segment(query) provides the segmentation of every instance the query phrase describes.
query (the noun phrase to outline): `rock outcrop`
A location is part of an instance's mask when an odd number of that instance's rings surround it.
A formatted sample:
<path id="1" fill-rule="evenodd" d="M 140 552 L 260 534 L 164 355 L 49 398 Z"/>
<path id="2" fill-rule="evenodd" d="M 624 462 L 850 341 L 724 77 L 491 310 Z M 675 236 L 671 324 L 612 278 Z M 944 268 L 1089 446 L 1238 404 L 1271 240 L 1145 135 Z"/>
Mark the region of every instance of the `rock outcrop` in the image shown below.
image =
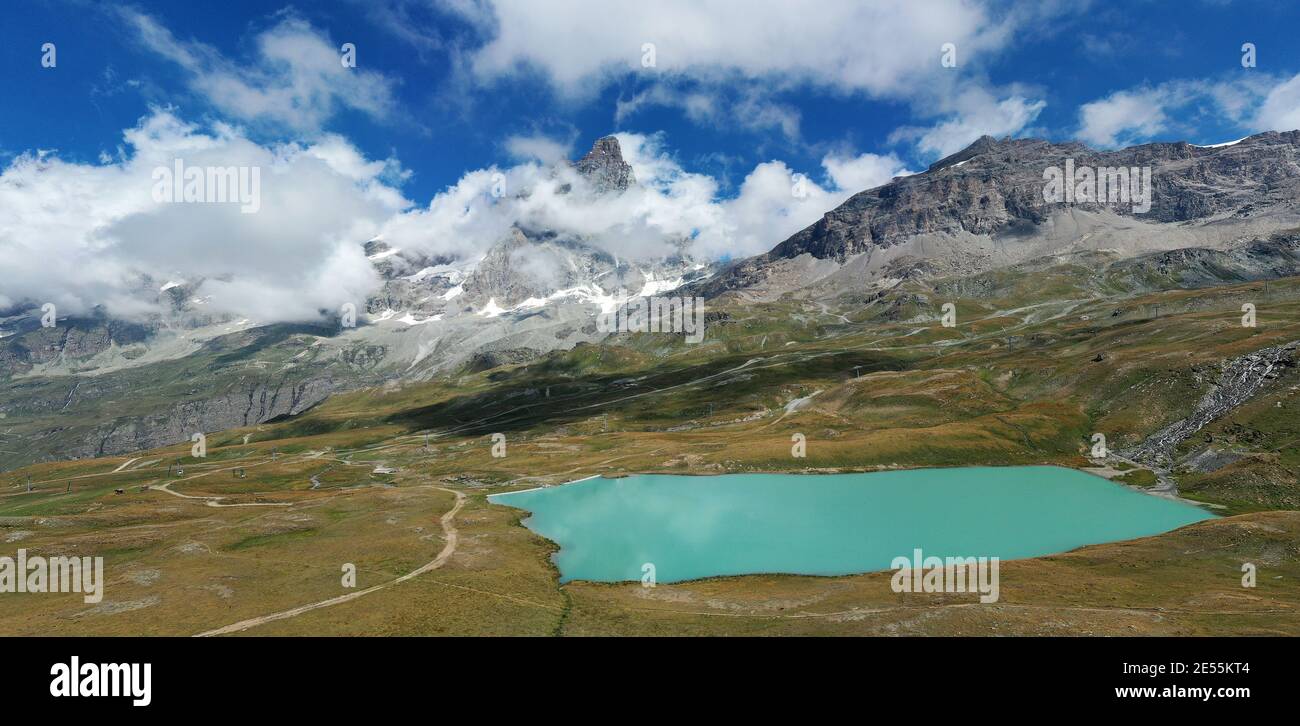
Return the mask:
<path id="1" fill-rule="evenodd" d="M 1147 224 L 1178 223 L 1201 224 L 1285 216 L 1278 224 L 1293 226 L 1300 215 L 1300 131 L 1262 133 L 1225 146 L 1199 147 L 1184 142 L 1147 144 L 1114 151 L 1096 151 L 1077 143 L 1058 144 L 1036 139 L 995 140 L 985 136 L 964 150 L 939 161 L 921 174 L 896 178 L 886 185 L 856 194 L 816 222 L 775 246 L 769 253 L 737 262 L 708 284 L 706 294 L 714 295 L 763 282 L 770 265 L 802 256 L 842 263 L 852 257 L 887 249 L 921 236 L 1028 236 L 1066 206 L 1086 212 L 1103 212 Z M 1129 195 L 1115 200 L 1058 202 L 1045 199 L 1045 171 L 1052 167 L 1064 170 L 1068 161 L 1075 168 L 1151 168 L 1150 209 L 1139 213 Z"/>
<path id="2" fill-rule="evenodd" d="M 1269 347 L 1224 362 L 1220 374 L 1192 411 L 1190 415 L 1163 428 L 1123 455 L 1131 460 L 1167 469 L 1178 445 L 1210 423 L 1251 399 L 1268 383 L 1275 378 L 1281 368 L 1295 366 L 1297 352 L 1300 348 L 1300 341 L 1294 341 L 1287 344 Z"/>
<path id="3" fill-rule="evenodd" d="M 632 168 L 623 158 L 619 141 L 615 136 L 606 136 L 597 140 L 590 151 L 574 163 L 574 168 L 589 181 L 597 193 L 606 193 L 612 191 L 625 191 L 637 182 Z"/>

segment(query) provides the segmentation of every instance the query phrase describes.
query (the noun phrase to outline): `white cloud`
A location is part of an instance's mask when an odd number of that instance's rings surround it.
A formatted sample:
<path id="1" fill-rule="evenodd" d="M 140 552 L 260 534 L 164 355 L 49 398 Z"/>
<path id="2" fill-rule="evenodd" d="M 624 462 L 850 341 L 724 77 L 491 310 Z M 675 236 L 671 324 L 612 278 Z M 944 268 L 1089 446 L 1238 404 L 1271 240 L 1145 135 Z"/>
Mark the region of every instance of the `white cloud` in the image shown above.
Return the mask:
<path id="1" fill-rule="evenodd" d="M 1032 100 L 1016 92 L 1001 100 L 989 90 L 974 87 L 955 95 L 951 101 L 951 116 L 929 127 L 903 127 L 891 134 L 891 141 L 913 140 L 922 153 L 942 157 L 963 149 L 983 135 L 998 137 L 1014 135 L 1022 131 L 1034 121 L 1046 104 L 1040 100 Z"/>
<path id="2" fill-rule="evenodd" d="M 1195 138 L 1203 120 L 1220 126 L 1225 122 L 1244 131 L 1291 130 L 1300 126 L 1300 76 L 1285 80 L 1263 73 L 1252 73 L 1247 76 L 1223 80 L 1174 80 L 1155 85 L 1117 91 L 1080 107 L 1077 138 L 1098 147 L 1113 148 L 1149 140 L 1165 135 Z"/>
<path id="3" fill-rule="evenodd" d="M 1171 87 L 1159 87 L 1115 92 L 1102 99 L 1085 104 L 1080 108 L 1079 117 L 1080 126 L 1078 137 L 1085 142 L 1101 148 L 1112 148 L 1151 138 L 1166 130 L 1169 119 L 1165 112 L 1166 105 L 1175 103 L 1175 90 Z"/>
<path id="4" fill-rule="evenodd" d="M 777 130 L 787 139 L 797 139 L 800 133 L 801 113 L 797 108 L 774 100 L 766 91 L 753 84 L 739 83 L 740 91 L 729 93 L 717 86 L 701 85 L 688 89 L 661 81 L 627 99 L 620 98 L 616 103 L 615 122 L 620 123 L 647 107 L 661 106 L 679 109 L 693 123 L 723 128 L 731 126 L 752 130 Z"/>
<path id="5" fill-rule="evenodd" d="M 714 93 L 707 91 L 685 91 L 664 83 L 657 83 L 625 100 L 621 98 L 616 102 L 615 121 L 621 123 L 643 109 L 650 106 L 660 106 L 673 107 L 682 111 L 688 119 L 701 124 L 714 122 L 719 118 L 718 99 Z"/>
<path id="6" fill-rule="evenodd" d="M 385 241 L 394 247 L 434 255 L 456 255 L 468 258 L 486 251 L 487 247 L 507 233 L 513 220 L 496 208 L 505 202 L 492 195 L 497 173 L 510 182 L 499 169 L 493 167 L 467 173 L 454 185 L 434 197 L 426 207 L 395 216 L 386 221 L 381 232 Z M 532 165 L 522 165 L 518 169 L 531 170 Z"/>
<path id="7" fill-rule="evenodd" d="M 236 129 L 219 124 L 206 132 L 164 111 L 156 111 L 124 134 L 128 152 L 115 162 L 92 164 L 68 163 L 51 154 L 22 154 L 0 173 L 0 269 L 4 270 L 3 287 L 10 302 L 54 302 L 62 313 L 83 314 L 100 305 L 116 317 L 137 318 L 157 310 L 156 290 L 168 278 L 201 281 L 195 295 L 208 298 L 205 309 L 264 322 L 315 319 L 319 309 L 337 310 L 343 302 L 361 302 L 379 283 L 360 246 L 389 217 L 410 204 L 382 180 L 392 164 L 368 161 L 340 137 L 328 137 L 319 145 L 289 144 L 267 148 L 250 141 Z M 155 168 L 171 168 L 177 158 L 186 166 L 253 167 L 260 168 L 260 210 L 244 214 L 237 203 L 160 203 L 153 199 Z"/>
<path id="8" fill-rule="evenodd" d="M 215 48 L 196 41 L 181 41 L 153 17 L 133 10 L 122 9 L 118 12 L 147 48 L 179 65 L 187 74 L 190 87 L 223 112 L 246 121 L 266 122 L 298 131 L 316 131 L 340 108 L 350 108 L 382 120 L 394 113 L 393 81 L 376 71 L 343 67 L 341 47 L 308 23 L 291 15 L 255 36 L 256 55 L 251 64 L 236 62 L 222 56 Z"/>
<path id="9" fill-rule="evenodd" d="M 617 135 L 626 161 L 631 165 L 639 184 L 620 195 L 594 195 L 568 166 L 556 169 L 529 163 L 504 169 L 492 168 L 470 172 L 448 190 L 436 196 L 426 208 L 395 216 L 383 230 L 385 240 L 404 249 L 469 257 L 481 254 L 505 235 L 513 224 L 581 236 L 621 258 L 649 258 L 673 253 L 676 242 L 689 240 L 690 253 L 705 258 L 761 253 L 814 221 L 852 194 L 884 183 L 894 176 L 909 173 L 897 157 L 866 154 L 858 156 L 828 156 L 821 162 L 832 186 L 825 188 L 806 178 L 798 195 L 792 170 L 782 161 L 760 163 L 747 175 L 734 198 L 719 198 L 719 184 L 710 176 L 685 171 L 663 148 L 660 137 L 626 133 Z M 493 197 L 493 184 L 504 179 L 505 196 Z"/>
<path id="10" fill-rule="evenodd" d="M 893 155 L 862 154 L 856 157 L 827 156 L 821 161 L 837 189 L 853 192 L 875 188 L 889 182 L 894 177 L 912 173 L 907 170 L 903 162 Z"/>
<path id="11" fill-rule="evenodd" d="M 856 193 L 908 172 L 896 156 L 832 154 L 822 159 L 822 169 L 800 182 L 784 161 L 757 164 L 732 198 L 722 198 L 715 178 L 684 170 L 656 135 L 618 134 L 620 145 L 639 182 L 621 195 L 596 195 L 570 165 L 529 162 L 472 171 L 421 207 L 414 209 L 395 186 L 407 175 L 396 159 L 369 160 L 342 136 L 326 134 L 314 141 L 265 146 L 252 141 L 238 128 L 219 123 L 202 129 L 167 111 L 156 110 L 124 134 L 123 151 L 114 159 L 75 164 L 48 153 L 25 153 L 0 172 L 0 268 L 3 272 L 3 304 L 54 302 L 63 314 L 84 314 L 101 305 L 112 316 L 137 320 L 159 311 L 158 289 L 168 280 L 189 280 L 207 310 L 267 322 L 314 319 L 348 301 L 360 305 L 381 283 L 360 244 L 380 233 L 394 248 L 471 260 L 508 235 L 513 225 L 581 237 L 623 259 L 658 257 L 677 252 L 681 244 L 701 259 L 762 253 Z M 159 203 L 153 197 L 157 167 L 171 168 L 178 157 L 186 166 L 255 167 L 261 170 L 260 211 L 243 215 L 238 204 Z M 532 145 L 515 140 L 520 151 Z"/>
<path id="12" fill-rule="evenodd" d="M 507 138 L 504 144 L 506 151 L 511 157 L 521 160 L 533 160 L 548 164 L 552 164 L 569 157 L 572 153 L 574 143 L 576 139 L 576 134 L 572 134 L 567 140 L 561 140 L 541 134 L 531 135 L 514 135 Z"/>
<path id="13" fill-rule="evenodd" d="M 1021 132 L 1045 105 L 1023 89 L 1000 91 L 990 88 L 980 68 L 1018 33 L 1029 33 L 1079 6 L 1057 2 L 1018 6 L 987 0 L 885 0 L 867 3 L 856 0 L 823 0 L 812 7 L 784 0 L 639 0 L 534 2 L 530 0 L 486 0 L 443 4 L 469 19 L 484 38 L 481 45 L 464 52 L 465 65 L 479 82 L 536 72 L 568 99 L 591 99 L 607 84 L 629 78 L 650 82 L 617 105 L 616 118 L 619 122 L 651 104 L 676 108 L 694 123 L 778 131 L 789 140 L 799 137 L 800 110 L 778 101 L 783 92 L 805 88 L 907 102 L 920 118 L 941 118 L 932 129 L 914 128 L 896 138 L 917 140 L 925 153 L 956 149 L 984 134 L 1007 135 Z M 959 71 L 941 66 L 942 48 L 951 42 L 956 48 Z M 647 44 L 653 45 L 654 66 L 645 68 Z"/>
<path id="14" fill-rule="evenodd" d="M 1257 130 L 1287 131 L 1300 129 L 1300 73 L 1289 79 L 1279 83 L 1268 91 L 1253 120 L 1253 124 Z"/>
<path id="15" fill-rule="evenodd" d="M 832 183 L 828 188 L 819 185 L 805 175 L 800 179 L 780 160 L 760 164 L 745 178 L 736 197 L 719 203 L 718 225 L 700 234 L 699 248 L 712 257 L 727 255 L 738 257 L 761 253 L 818 220 L 824 213 L 838 206 L 855 193 L 887 183 L 892 177 L 912 174 L 897 157 L 864 154 L 854 157 L 828 155 L 821 162 Z"/>
<path id="16" fill-rule="evenodd" d="M 1014 23 L 994 16 L 987 3 L 958 0 L 885 0 L 869 3 L 852 0 L 824 0 L 813 7 L 782 0 L 663 0 L 651 3 L 633 0 L 535 2 L 531 0 L 494 0 L 489 3 L 460 4 L 462 13 L 489 31 L 490 39 L 470 56 L 472 70 L 484 79 L 513 73 L 526 66 L 541 71 L 563 92 L 572 96 L 588 95 L 605 79 L 630 72 L 688 76 L 708 80 L 722 70 L 751 78 L 776 77 L 876 95 L 912 95 L 910 81 L 938 67 L 942 44 L 953 42 L 967 61 L 1007 43 Z M 655 67 L 642 67 L 643 45 L 655 45 Z"/>

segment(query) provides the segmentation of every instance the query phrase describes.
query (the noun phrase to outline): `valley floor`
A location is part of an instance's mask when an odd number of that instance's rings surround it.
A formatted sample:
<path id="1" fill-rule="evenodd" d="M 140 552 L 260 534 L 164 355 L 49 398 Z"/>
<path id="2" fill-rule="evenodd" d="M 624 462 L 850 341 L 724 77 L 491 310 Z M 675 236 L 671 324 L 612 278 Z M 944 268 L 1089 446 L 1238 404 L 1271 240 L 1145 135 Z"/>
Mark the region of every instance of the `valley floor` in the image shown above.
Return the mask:
<path id="1" fill-rule="evenodd" d="M 0 532 L 9 550 L 19 546 L 45 554 L 100 554 L 106 557 L 107 586 L 103 603 L 85 604 L 79 594 L 0 595 L 0 632 L 13 635 L 130 634 L 348 635 L 845 634 L 898 635 L 1300 634 L 1300 512 L 1263 512 L 1207 521 L 1151 538 L 1082 548 L 1066 554 L 1002 563 L 1000 602 L 982 606 L 973 595 L 894 594 L 886 572 L 843 577 L 753 576 L 710 579 L 667 585 L 560 583 L 550 558 L 555 546 L 520 525 L 521 511 L 487 502 L 487 494 L 501 486 L 437 486 L 418 463 L 403 464 L 389 482 L 370 481 L 374 461 L 396 462 L 423 455 L 422 443 L 345 452 L 358 481 L 315 490 L 261 494 L 222 494 L 221 508 L 202 498 L 183 499 L 129 482 L 153 481 L 153 472 L 114 472 L 120 461 L 82 462 L 82 469 L 98 465 L 104 476 L 77 479 L 85 497 L 106 502 L 75 515 L 61 510 L 76 493 L 49 496 L 29 514 L 13 516 L 26 494 L 7 494 Z M 246 470 L 273 478 L 329 456 L 313 451 L 243 461 Z M 182 486 L 192 498 L 224 491 L 231 464 L 208 463 Z M 1256 588 L 1241 587 L 1241 566 L 1248 561 L 1259 567 Z M 343 564 L 356 565 L 356 588 L 341 586 Z"/>
<path id="2" fill-rule="evenodd" d="M 1041 464 L 1088 468 L 1095 433 L 1104 433 L 1112 451 L 1130 452 L 1152 434 L 1190 416 L 1231 360 L 1300 338 L 1300 280 L 1145 294 L 1126 298 L 1053 292 L 1019 289 L 1058 283 L 1040 273 L 1000 283 L 951 330 L 925 320 L 916 301 L 851 304 L 834 314 L 788 300 L 779 311 L 724 310 L 705 344 L 693 348 L 637 336 L 528 363 L 339 395 L 300 417 L 208 435 L 207 457 L 192 459 L 188 443 L 116 457 L 38 464 L 0 475 L 0 554 L 104 556 L 106 584 L 103 602 L 86 603 L 80 594 L 0 593 L 0 634 L 9 635 L 469 635 L 729 634 L 1001 635 L 1300 634 L 1300 399 L 1300 372 L 1279 365 L 1257 391 L 1178 441 L 1167 464 L 1182 496 L 1228 516 L 1152 537 L 1001 564 L 1001 601 L 981 606 L 974 595 L 894 594 L 886 572 L 843 577 L 745 576 L 656 586 L 560 583 L 549 558 L 555 547 L 520 525 L 521 511 L 487 503 L 489 493 L 559 483 L 595 474 L 854 471 L 931 466 Z M 1155 471 L 1110 456 L 1110 476 L 1137 489 L 1161 484 Z M 1258 329 L 1239 326 L 1241 299 L 1265 300 Z M 1241 586 L 1246 562 L 1257 566 L 1256 587 Z M 806 458 L 792 457 L 793 435 L 806 438 Z M 494 433 L 504 436 L 505 456 L 493 457 Z M 348 566 L 356 568 L 355 588 L 343 585 Z"/>

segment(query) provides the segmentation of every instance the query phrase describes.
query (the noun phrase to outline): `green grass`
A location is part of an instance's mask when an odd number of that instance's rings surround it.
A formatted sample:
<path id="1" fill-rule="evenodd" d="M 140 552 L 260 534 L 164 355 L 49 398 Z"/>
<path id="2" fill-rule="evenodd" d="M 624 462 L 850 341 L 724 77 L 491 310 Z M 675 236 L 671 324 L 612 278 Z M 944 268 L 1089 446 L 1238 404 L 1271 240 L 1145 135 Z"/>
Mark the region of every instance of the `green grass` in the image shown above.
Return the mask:
<path id="1" fill-rule="evenodd" d="M 315 537 L 320 533 L 315 529 L 300 529 L 286 532 L 245 537 L 232 544 L 225 546 L 225 550 L 234 552 L 263 547 L 268 547 L 297 541 L 309 538 Z"/>
<path id="2" fill-rule="evenodd" d="M 1005 589 L 1010 602 L 1033 606 L 993 615 L 914 603 L 899 609 L 872 578 L 730 578 L 663 589 L 664 600 L 619 587 L 558 586 L 547 543 L 518 525 L 518 513 L 485 503 L 485 493 L 601 474 L 828 470 L 1036 463 L 1082 466 L 1091 433 L 1104 431 L 1112 447 L 1135 442 L 1192 410 L 1223 359 L 1300 336 L 1299 279 L 1269 283 L 1275 296 L 1258 331 L 1232 327 L 1234 302 L 1254 289 L 1249 284 L 1202 291 L 1130 289 L 1075 267 L 1002 271 L 976 283 L 930 289 L 916 281 L 875 300 L 846 296 L 837 310 L 849 323 L 798 300 L 717 310 L 728 315 L 698 347 L 665 336 L 635 335 L 552 353 L 530 363 L 333 396 L 302 416 L 209 435 L 208 458 L 191 462 L 188 442 L 133 455 L 162 461 L 146 470 L 108 474 L 128 457 L 40 464 L 0 476 L 0 516 L 59 517 L 59 527 L 21 525 L 33 547 L 77 547 L 117 552 L 114 568 L 160 571 L 157 589 L 119 583 L 114 598 L 130 602 L 161 592 L 157 609 L 80 620 L 71 606 L 41 605 L 57 633 L 192 632 L 339 594 L 338 564 L 356 561 L 363 585 L 396 576 L 431 559 L 444 543 L 438 517 L 452 505 L 442 486 L 467 492 L 470 502 L 458 518 L 462 548 L 445 569 L 355 602 L 268 626 L 261 633 L 473 634 L 780 633 L 986 632 L 995 623 L 1001 632 L 1218 633 L 1300 632 L 1286 618 L 1252 619 L 1231 577 L 1234 558 L 1267 555 L 1298 526 L 1292 519 L 1264 512 L 1247 519 L 1282 531 L 1229 524 L 1019 564 L 1034 585 Z M 1211 472 L 1174 474 L 1187 497 L 1226 506 L 1226 513 L 1300 508 L 1300 398 L 1296 371 L 1288 370 L 1259 396 L 1186 442 L 1181 455 L 1212 445 L 1241 458 Z M 293 505 L 281 508 L 219 508 L 137 488 L 163 479 L 167 463 L 179 459 L 194 479 L 172 483 L 176 492 Z M 822 614 L 881 607 L 869 617 L 786 619 L 766 616 L 791 601 Z M 32 615 L 0 602 L 0 632 L 25 632 Z M 1260 609 L 1294 607 L 1294 592 L 1269 580 Z M 938 328 L 933 304 L 956 295 L 959 327 Z M 1122 482 L 1141 488 L 1156 483 L 1150 471 L 1123 466 Z M 258 342 L 272 358 L 297 345 L 291 337 Z M 506 433 L 509 456 L 494 460 L 488 433 Z M 807 458 L 792 458 L 790 436 L 807 436 Z M 1100 295 L 1066 314 L 1061 298 Z M 786 415 L 786 403 L 815 393 L 808 407 Z M 215 470 L 248 461 L 247 478 Z M 31 495 L 19 491 L 28 473 L 40 485 Z M 378 463 L 398 469 L 394 475 L 371 475 Z M 1158 619 L 1126 608 L 1163 608 Z M 209 355 L 236 356 L 231 346 Z M 1180 616 L 1178 608 L 1212 614 Z"/>
<path id="3" fill-rule="evenodd" d="M 1154 486 L 1158 483 L 1158 479 L 1154 473 L 1149 470 L 1143 469 L 1139 469 L 1114 478 L 1113 481 L 1136 487 L 1148 488 Z"/>

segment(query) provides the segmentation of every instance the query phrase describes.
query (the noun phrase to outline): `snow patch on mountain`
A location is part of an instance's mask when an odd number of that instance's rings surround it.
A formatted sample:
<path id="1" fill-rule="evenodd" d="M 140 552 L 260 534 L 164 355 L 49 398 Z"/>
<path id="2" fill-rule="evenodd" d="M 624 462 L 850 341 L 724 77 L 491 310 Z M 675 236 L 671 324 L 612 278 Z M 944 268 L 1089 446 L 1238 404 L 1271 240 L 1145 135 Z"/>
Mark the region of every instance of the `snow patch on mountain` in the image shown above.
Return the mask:
<path id="1" fill-rule="evenodd" d="M 376 261 L 381 260 L 398 254 L 401 251 L 400 248 L 390 248 L 367 256 L 367 260 Z"/>
<path id="2" fill-rule="evenodd" d="M 483 317 L 494 318 L 508 311 L 498 306 L 494 298 L 490 298 L 486 305 L 479 311 L 476 314 Z"/>
<path id="3" fill-rule="evenodd" d="M 1207 149 L 1227 147 L 1235 145 L 1245 140 L 1250 137 L 1244 137 L 1239 139 L 1232 141 L 1208 145 L 1191 145 L 1197 148 L 1205 148 Z"/>
<path id="4" fill-rule="evenodd" d="M 408 311 L 400 318 L 398 318 L 398 322 L 404 323 L 409 326 L 421 325 L 442 320 L 442 314 L 438 314 L 422 319 L 418 319 Z"/>

